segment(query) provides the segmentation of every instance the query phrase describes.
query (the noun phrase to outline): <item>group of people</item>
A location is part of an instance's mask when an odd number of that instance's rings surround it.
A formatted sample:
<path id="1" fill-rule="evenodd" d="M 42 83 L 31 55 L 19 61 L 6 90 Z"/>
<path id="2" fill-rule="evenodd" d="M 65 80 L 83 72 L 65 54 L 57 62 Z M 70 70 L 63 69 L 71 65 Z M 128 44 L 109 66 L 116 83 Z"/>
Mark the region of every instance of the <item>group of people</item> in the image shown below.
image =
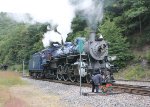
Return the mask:
<path id="1" fill-rule="evenodd" d="M 95 70 L 95 74 L 94 72 L 91 78 L 92 90 L 93 93 L 96 88 L 96 93 L 98 93 L 100 89 L 99 88 L 99 87 L 102 83 L 104 80 L 104 79 L 103 75 L 99 73 L 99 69 Z"/>

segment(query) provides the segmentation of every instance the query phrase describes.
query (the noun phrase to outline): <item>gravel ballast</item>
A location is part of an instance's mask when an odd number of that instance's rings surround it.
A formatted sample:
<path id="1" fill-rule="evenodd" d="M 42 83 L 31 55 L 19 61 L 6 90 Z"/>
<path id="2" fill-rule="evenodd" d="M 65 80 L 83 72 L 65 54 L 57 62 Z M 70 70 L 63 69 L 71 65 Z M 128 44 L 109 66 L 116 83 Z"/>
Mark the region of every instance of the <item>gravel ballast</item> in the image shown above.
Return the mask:
<path id="1" fill-rule="evenodd" d="M 41 90 L 45 94 L 52 94 L 59 95 L 60 97 L 60 101 L 61 107 L 150 107 L 150 96 L 148 96 L 134 95 L 125 93 L 110 95 L 103 96 L 99 95 L 91 96 L 84 96 L 80 95 L 80 88 L 79 86 L 67 85 L 45 81 L 31 79 L 25 78 L 22 79 L 26 81 L 35 87 Z M 91 92 L 91 89 L 87 87 L 82 87 L 82 92 Z"/>

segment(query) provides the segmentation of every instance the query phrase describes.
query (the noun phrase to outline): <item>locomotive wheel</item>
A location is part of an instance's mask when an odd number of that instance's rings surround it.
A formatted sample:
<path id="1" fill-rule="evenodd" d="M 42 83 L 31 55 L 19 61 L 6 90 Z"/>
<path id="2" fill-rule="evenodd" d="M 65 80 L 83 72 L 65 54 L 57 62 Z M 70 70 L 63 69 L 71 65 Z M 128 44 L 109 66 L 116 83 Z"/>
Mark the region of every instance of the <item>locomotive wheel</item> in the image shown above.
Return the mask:
<path id="1" fill-rule="evenodd" d="M 32 78 L 36 79 L 37 77 L 37 73 L 34 72 L 32 75 Z"/>
<path id="2" fill-rule="evenodd" d="M 89 74 L 87 74 L 86 77 L 86 82 L 89 83 L 90 83 L 91 79 L 91 75 Z"/>
<path id="3" fill-rule="evenodd" d="M 60 80 L 62 79 L 62 72 L 63 68 L 60 64 L 57 69 L 57 79 Z"/>
<path id="4" fill-rule="evenodd" d="M 80 76 L 78 77 L 76 77 L 76 80 L 79 84 L 80 80 Z"/>
<path id="5" fill-rule="evenodd" d="M 68 81 L 68 79 L 69 79 L 67 74 L 63 74 L 63 77 L 62 77 L 64 81 Z"/>
<path id="6" fill-rule="evenodd" d="M 41 79 L 45 78 L 44 77 L 44 73 L 42 72 L 38 74 L 40 75 L 38 77 Z"/>
<path id="7" fill-rule="evenodd" d="M 29 75 L 31 78 L 32 74 L 31 71 L 29 71 Z"/>
<path id="8" fill-rule="evenodd" d="M 76 77 L 72 74 L 70 74 L 69 77 L 69 79 L 71 82 L 75 82 L 76 81 Z"/>
<path id="9" fill-rule="evenodd" d="M 65 74 L 63 74 L 63 79 L 64 81 L 68 81 L 69 79 L 68 74 L 69 66 L 67 64 L 64 69 Z"/>

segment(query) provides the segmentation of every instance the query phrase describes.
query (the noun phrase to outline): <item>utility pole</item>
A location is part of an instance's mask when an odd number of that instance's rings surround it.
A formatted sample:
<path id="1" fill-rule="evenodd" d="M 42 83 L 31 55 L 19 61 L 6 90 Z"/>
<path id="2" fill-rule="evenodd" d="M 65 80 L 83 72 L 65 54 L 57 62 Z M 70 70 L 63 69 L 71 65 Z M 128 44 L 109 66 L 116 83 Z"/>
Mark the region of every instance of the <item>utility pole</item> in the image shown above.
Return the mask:
<path id="1" fill-rule="evenodd" d="M 81 74 L 81 50 L 80 53 L 80 95 L 82 95 L 81 85 L 82 81 Z"/>
<path id="2" fill-rule="evenodd" d="M 80 69 L 79 67 L 80 71 L 80 95 L 82 95 L 81 85 L 82 83 L 81 71 L 82 61 L 81 55 L 83 51 L 83 47 L 84 43 L 83 40 L 79 39 L 79 45 L 78 43 L 79 47 L 80 59 Z"/>

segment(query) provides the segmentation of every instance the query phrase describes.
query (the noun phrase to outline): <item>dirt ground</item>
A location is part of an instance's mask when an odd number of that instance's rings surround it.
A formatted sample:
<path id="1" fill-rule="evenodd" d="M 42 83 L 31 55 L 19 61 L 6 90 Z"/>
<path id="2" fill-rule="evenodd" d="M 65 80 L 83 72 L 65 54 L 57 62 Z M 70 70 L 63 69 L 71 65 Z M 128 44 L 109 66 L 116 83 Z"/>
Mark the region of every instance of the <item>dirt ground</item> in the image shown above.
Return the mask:
<path id="1" fill-rule="evenodd" d="M 6 89 L 5 87 L 0 87 L 0 107 L 61 107 L 60 101 L 60 97 L 56 95 L 43 93 L 41 90 L 37 89 L 34 87 L 30 85 L 16 85 L 18 86 L 14 86 Z"/>

